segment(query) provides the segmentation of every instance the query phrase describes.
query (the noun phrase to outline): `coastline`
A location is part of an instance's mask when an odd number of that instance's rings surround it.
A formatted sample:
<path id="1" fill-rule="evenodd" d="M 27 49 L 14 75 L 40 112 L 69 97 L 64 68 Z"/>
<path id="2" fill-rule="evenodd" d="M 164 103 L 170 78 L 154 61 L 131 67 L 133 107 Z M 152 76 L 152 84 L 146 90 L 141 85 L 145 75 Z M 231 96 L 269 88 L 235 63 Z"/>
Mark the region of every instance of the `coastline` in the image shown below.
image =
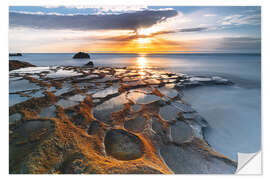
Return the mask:
<path id="1" fill-rule="evenodd" d="M 222 85 L 232 85 L 229 80 L 219 77 L 191 77 L 184 74 L 165 72 L 149 68 L 126 68 L 98 67 L 92 68 L 86 67 L 59 66 L 55 67 L 34 67 L 15 70 L 10 72 L 10 96 L 23 96 L 23 100 L 17 97 L 16 102 L 10 106 L 10 173 L 107 173 L 140 173 L 144 174 L 151 173 L 183 173 L 187 174 L 192 173 L 201 174 L 205 173 L 222 174 L 227 173 L 231 174 L 235 172 L 237 163 L 225 156 L 211 149 L 205 140 L 203 134 L 203 128 L 207 126 L 207 122 L 189 105 L 182 100 L 182 89 L 201 86 Z"/>

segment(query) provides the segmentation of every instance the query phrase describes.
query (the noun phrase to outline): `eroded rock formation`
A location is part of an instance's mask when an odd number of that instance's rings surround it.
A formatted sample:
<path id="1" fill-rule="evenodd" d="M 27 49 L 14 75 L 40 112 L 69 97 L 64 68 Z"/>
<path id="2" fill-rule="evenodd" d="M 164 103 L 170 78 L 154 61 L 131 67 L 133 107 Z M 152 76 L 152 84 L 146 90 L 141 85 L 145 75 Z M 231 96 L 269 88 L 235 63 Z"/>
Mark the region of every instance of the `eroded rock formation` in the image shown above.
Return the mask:
<path id="1" fill-rule="evenodd" d="M 181 74 L 168 73 L 158 69 L 119 68 L 99 67 L 94 68 L 86 67 L 36 67 L 21 69 L 10 72 L 10 107 L 9 112 L 10 156 L 9 167 L 10 173 L 52 173 L 63 174 L 67 173 L 76 174 L 103 173 L 108 174 L 123 173 L 149 174 L 160 173 L 164 174 L 179 173 L 235 173 L 237 163 L 213 150 L 204 139 L 203 128 L 207 128 L 208 124 L 191 106 L 182 100 L 183 88 L 205 85 L 232 84 L 228 80 L 216 77 L 192 77 Z"/>
<path id="2" fill-rule="evenodd" d="M 31 67 L 35 67 L 35 65 L 33 65 L 27 62 L 15 60 L 10 60 L 9 63 L 9 71 L 15 70 L 20 68 Z"/>

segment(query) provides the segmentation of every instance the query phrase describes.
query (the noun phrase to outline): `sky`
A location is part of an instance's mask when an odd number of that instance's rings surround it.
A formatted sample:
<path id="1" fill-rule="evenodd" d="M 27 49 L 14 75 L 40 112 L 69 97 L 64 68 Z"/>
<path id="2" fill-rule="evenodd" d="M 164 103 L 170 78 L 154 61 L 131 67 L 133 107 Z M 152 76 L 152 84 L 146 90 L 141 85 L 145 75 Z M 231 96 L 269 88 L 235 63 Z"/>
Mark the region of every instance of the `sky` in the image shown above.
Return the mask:
<path id="1" fill-rule="evenodd" d="M 9 52 L 37 53 L 65 53 L 82 51 L 89 52 L 108 52 L 131 53 L 171 53 L 196 52 L 260 53 L 261 49 L 261 11 L 260 7 L 254 6 L 217 6 L 194 6 L 190 7 L 186 6 L 174 6 L 170 7 L 160 6 L 9 6 Z"/>

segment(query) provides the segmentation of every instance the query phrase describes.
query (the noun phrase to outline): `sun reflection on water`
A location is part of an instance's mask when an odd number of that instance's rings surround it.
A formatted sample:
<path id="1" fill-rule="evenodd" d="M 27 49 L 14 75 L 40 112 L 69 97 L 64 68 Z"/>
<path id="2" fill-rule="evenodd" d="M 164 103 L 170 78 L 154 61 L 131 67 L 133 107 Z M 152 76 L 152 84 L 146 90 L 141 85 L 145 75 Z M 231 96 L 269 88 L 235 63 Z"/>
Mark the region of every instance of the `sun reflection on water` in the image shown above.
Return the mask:
<path id="1" fill-rule="evenodd" d="M 147 59 L 143 56 L 141 56 L 137 58 L 137 62 L 136 63 L 139 70 L 139 73 L 142 78 L 144 78 L 145 74 L 146 76 L 145 70 L 147 67 Z"/>
<path id="2" fill-rule="evenodd" d="M 139 72 L 138 72 L 142 78 L 146 75 L 145 70 L 145 69 L 147 66 L 147 60 L 144 56 L 140 56 L 139 58 L 138 56 L 136 63 L 139 70 Z"/>
<path id="3" fill-rule="evenodd" d="M 146 68 L 147 63 L 147 59 L 145 57 L 141 56 L 142 57 L 138 57 L 137 60 L 137 64 L 138 68 L 142 69 Z"/>

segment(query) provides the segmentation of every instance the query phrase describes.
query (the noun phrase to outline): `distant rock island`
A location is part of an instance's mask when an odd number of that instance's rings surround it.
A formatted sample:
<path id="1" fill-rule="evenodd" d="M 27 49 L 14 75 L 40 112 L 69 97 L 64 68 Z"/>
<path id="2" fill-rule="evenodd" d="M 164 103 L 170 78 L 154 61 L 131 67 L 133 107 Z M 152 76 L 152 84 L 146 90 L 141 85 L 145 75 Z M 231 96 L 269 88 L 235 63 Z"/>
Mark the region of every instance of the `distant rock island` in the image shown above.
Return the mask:
<path id="1" fill-rule="evenodd" d="M 15 60 L 10 60 L 9 63 L 9 71 L 15 70 L 20 68 L 31 67 L 35 67 L 35 65 L 33 65 L 27 62 Z"/>
<path id="2" fill-rule="evenodd" d="M 76 53 L 73 57 L 73 59 L 90 59 L 90 57 L 88 53 L 80 52 L 78 53 Z"/>
<path id="3" fill-rule="evenodd" d="M 9 53 L 9 56 L 22 56 L 22 53 Z"/>

